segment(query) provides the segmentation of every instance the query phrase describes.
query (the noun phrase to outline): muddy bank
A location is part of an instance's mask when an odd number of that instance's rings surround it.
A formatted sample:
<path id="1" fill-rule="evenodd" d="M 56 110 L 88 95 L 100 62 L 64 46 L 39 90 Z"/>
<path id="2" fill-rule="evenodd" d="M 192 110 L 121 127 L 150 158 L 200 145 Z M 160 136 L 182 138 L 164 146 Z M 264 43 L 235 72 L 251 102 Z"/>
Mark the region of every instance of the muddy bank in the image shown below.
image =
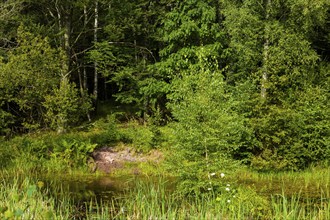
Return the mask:
<path id="1" fill-rule="evenodd" d="M 118 149 L 114 147 L 103 147 L 94 151 L 91 156 L 92 159 L 88 162 L 92 172 L 100 171 L 108 174 L 114 172 L 115 170 L 124 168 L 125 164 L 132 163 L 153 162 L 157 163 L 163 159 L 163 155 L 159 151 L 153 150 L 147 154 L 138 153 L 128 147 L 124 149 Z M 139 170 L 135 168 L 131 171 L 135 174 L 138 174 Z"/>

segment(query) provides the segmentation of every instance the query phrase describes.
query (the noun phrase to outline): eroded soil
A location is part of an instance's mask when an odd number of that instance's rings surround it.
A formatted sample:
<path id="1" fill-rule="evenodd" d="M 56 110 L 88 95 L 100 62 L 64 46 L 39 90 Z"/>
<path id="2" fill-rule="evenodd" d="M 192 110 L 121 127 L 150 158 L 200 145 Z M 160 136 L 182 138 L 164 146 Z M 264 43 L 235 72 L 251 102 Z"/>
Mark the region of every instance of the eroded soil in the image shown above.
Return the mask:
<path id="1" fill-rule="evenodd" d="M 124 167 L 128 163 L 132 163 L 149 162 L 147 161 L 155 162 L 159 162 L 163 158 L 161 152 L 154 150 L 148 154 L 144 154 L 135 152 L 130 148 L 127 147 L 123 149 L 117 149 L 114 147 L 103 147 L 94 151 L 92 154 L 91 168 L 93 172 L 100 171 L 106 173 L 110 173 L 116 170 L 116 169 L 120 169 Z M 137 168 L 132 172 L 138 173 Z"/>

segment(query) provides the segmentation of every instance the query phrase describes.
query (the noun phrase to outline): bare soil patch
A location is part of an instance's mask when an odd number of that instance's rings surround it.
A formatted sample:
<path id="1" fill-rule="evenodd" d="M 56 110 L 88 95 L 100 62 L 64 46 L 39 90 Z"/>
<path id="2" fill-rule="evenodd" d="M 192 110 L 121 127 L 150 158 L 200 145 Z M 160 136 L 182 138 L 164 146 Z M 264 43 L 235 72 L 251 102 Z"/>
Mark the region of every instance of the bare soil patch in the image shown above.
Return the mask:
<path id="1" fill-rule="evenodd" d="M 138 153 L 131 149 L 132 148 L 127 147 L 123 149 L 116 149 L 116 147 L 103 147 L 95 150 L 92 154 L 91 168 L 93 172 L 98 171 L 106 173 L 110 173 L 118 169 L 124 168 L 126 163 L 137 163 L 148 162 L 148 161 L 157 163 L 162 160 L 163 156 L 162 153 L 156 150 L 152 150 L 147 154 Z M 138 173 L 138 169 L 133 169 L 133 173 Z"/>

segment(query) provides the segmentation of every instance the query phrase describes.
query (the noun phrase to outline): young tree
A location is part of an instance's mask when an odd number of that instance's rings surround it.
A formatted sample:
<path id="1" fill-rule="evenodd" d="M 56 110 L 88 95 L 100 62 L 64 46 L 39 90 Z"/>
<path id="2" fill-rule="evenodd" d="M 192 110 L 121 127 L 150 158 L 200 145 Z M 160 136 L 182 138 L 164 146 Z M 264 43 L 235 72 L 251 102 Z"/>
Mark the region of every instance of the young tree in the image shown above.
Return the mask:
<path id="1" fill-rule="evenodd" d="M 213 181 L 210 177 L 211 173 L 217 173 L 222 172 L 229 173 L 239 164 L 233 160 L 233 156 L 238 149 L 246 146 L 247 138 L 251 136 L 251 132 L 246 125 L 246 120 L 244 115 L 239 113 L 240 105 L 242 100 L 238 100 L 231 92 L 230 88 L 226 83 L 220 70 L 216 71 L 213 68 L 213 64 L 207 61 L 208 53 L 206 48 L 201 48 L 197 53 L 199 62 L 187 69 L 182 71 L 179 77 L 174 78 L 172 85 L 172 92 L 169 96 L 170 100 L 169 108 L 170 106 L 175 121 L 174 125 L 176 141 L 171 156 L 171 161 L 177 170 L 180 178 L 179 190 L 189 194 L 197 194 L 211 190 L 213 193 L 221 190 L 222 185 L 221 181 Z"/>

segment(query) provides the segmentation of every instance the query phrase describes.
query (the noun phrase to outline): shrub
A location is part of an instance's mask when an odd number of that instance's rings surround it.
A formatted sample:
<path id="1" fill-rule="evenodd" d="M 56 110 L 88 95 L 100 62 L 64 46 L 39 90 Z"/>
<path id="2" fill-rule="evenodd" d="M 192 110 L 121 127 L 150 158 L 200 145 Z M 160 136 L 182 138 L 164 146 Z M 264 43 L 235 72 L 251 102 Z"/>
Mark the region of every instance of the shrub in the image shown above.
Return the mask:
<path id="1" fill-rule="evenodd" d="M 45 96 L 45 101 L 43 105 L 46 109 L 47 113 L 46 114 L 46 120 L 49 124 L 51 128 L 56 129 L 60 133 L 64 132 L 68 127 L 79 120 L 79 118 L 87 114 L 91 109 L 91 100 L 85 97 L 84 99 L 79 97 L 78 92 L 74 85 L 67 80 L 63 79 L 60 84 L 59 88 L 54 88 L 53 93 Z"/>
<path id="2" fill-rule="evenodd" d="M 308 87 L 301 91 L 296 92 L 294 101 L 287 101 L 281 105 L 272 105 L 262 106 L 260 110 L 261 114 L 251 120 L 252 125 L 259 143 L 254 150 L 255 157 L 252 160 L 252 165 L 259 169 L 303 169 L 314 163 L 325 161 L 330 158 L 330 116 L 328 98 L 326 91 L 320 87 L 308 88 Z"/>
<path id="3" fill-rule="evenodd" d="M 173 81 L 173 92 L 170 97 L 171 103 L 169 106 L 176 121 L 173 125 L 175 132 L 176 142 L 172 150 L 171 163 L 178 172 L 181 181 L 181 189 L 189 193 L 198 193 L 208 188 L 208 181 L 207 177 L 209 173 L 231 170 L 239 164 L 232 159 L 234 152 L 245 144 L 244 139 L 250 131 L 245 126 L 245 118 L 235 110 L 239 104 L 227 91 L 227 87 L 220 72 L 212 72 L 205 70 L 206 71 L 187 73 Z"/>
<path id="4" fill-rule="evenodd" d="M 91 142 L 94 143 L 98 144 L 100 146 L 105 146 L 109 144 L 111 144 L 120 140 L 121 136 L 121 135 L 118 129 L 117 124 L 116 115 L 114 114 L 110 114 L 112 115 L 109 115 L 105 118 L 100 119 L 93 123 L 93 127 L 91 130 L 92 135 L 91 136 Z"/>
<path id="5" fill-rule="evenodd" d="M 122 128 L 120 132 L 121 132 L 121 138 L 124 142 L 128 143 L 133 146 L 136 150 L 144 152 L 146 152 L 150 150 L 155 147 L 155 135 L 153 131 L 151 129 L 153 128 L 146 125 L 140 125 L 138 121 L 132 120 L 126 124 L 125 128 Z"/>
<path id="6" fill-rule="evenodd" d="M 87 164 L 87 160 L 89 156 L 89 154 L 93 152 L 97 145 L 96 144 L 92 144 L 89 142 L 71 141 L 69 142 L 64 139 L 60 144 L 55 145 L 50 155 L 52 159 L 59 160 L 62 165 L 71 167 L 80 165 Z"/>

